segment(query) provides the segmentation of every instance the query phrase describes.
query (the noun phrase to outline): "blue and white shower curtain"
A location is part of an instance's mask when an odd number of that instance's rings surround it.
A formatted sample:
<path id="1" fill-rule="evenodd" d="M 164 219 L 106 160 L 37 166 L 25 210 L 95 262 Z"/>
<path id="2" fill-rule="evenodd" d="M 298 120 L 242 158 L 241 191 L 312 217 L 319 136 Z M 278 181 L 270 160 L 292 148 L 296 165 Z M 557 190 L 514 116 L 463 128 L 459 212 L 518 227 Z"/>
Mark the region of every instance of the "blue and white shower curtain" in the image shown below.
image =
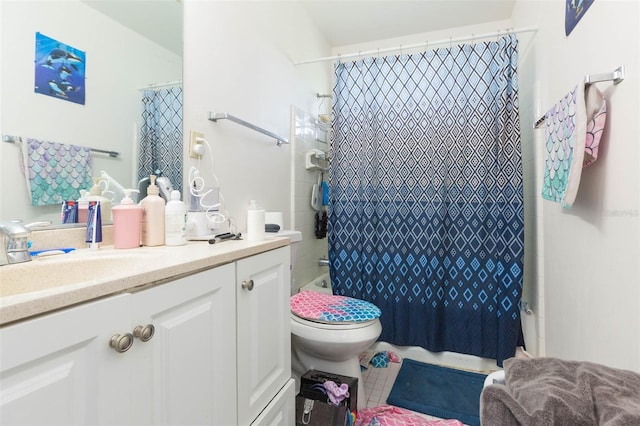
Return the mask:
<path id="1" fill-rule="evenodd" d="M 431 351 L 451 351 L 502 360 L 514 355 L 516 344 L 522 344 L 519 306 L 521 301 L 524 245 L 523 190 L 517 86 L 517 38 L 509 35 L 496 41 L 440 49 L 418 54 L 366 59 L 335 65 L 334 116 L 330 172 L 331 193 L 328 237 L 331 279 L 335 293 L 371 301 L 382 309 L 382 341 L 404 346 L 421 346 Z"/>
<path id="2" fill-rule="evenodd" d="M 168 88 L 144 90 L 142 100 L 142 120 L 138 162 L 138 180 L 160 172 L 162 176 L 168 177 L 174 188 L 182 192 L 183 163 L 182 159 L 183 155 L 182 147 L 183 99 L 182 88 L 177 86 Z"/>

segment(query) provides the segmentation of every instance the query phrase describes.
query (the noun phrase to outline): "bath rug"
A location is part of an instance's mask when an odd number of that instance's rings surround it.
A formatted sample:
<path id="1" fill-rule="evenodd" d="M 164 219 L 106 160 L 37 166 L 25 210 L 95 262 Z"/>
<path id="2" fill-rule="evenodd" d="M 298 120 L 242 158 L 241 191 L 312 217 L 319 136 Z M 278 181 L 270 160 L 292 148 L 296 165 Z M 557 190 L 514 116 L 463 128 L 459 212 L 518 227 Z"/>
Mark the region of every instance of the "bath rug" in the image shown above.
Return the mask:
<path id="1" fill-rule="evenodd" d="M 359 410 L 356 419 L 355 426 L 465 426 L 457 420 L 430 420 L 409 410 L 398 407 L 387 405 L 381 405 L 381 406 Z"/>
<path id="2" fill-rule="evenodd" d="M 480 396 L 486 375 L 424 363 L 409 359 L 404 359 L 396 380 L 387 399 L 387 403 L 396 406 L 444 419 L 456 419 L 467 425 L 474 426 L 480 426 L 479 411 Z"/>

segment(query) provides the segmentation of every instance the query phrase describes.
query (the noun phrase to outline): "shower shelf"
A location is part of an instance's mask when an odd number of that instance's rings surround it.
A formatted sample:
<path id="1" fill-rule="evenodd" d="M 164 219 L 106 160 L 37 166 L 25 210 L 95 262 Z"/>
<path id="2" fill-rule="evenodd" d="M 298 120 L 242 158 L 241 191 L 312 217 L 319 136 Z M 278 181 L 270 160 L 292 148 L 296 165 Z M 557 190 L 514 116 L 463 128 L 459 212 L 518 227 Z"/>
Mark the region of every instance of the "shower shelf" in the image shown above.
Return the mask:
<path id="1" fill-rule="evenodd" d="M 278 147 L 282 145 L 282 143 L 289 144 L 288 139 L 284 138 L 264 129 L 246 121 L 227 113 L 218 113 L 210 112 L 208 120 L 215 122 L 222 119 L 227 119 L 231 121 L 273 138 L 276 139 Z"/>
<path id="2" fill-rule="evenodd" d="M 314 149 L 315 150 L 308 151 L 305 155 L 305 168 L 308 170 L 314 170 L 327 171 L 329 166 L 323 164 L 328 163 L 328 156 L 326 152 L 320 150 Z"/>

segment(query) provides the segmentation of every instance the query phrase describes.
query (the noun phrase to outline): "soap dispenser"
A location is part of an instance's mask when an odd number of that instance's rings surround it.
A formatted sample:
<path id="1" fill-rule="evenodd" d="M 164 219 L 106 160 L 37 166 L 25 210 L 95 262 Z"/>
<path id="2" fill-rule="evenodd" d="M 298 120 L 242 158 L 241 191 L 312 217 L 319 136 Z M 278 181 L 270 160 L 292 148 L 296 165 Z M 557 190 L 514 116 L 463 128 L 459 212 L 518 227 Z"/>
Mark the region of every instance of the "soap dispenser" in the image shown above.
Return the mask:
<path id="1" fill-rule="evenodd" d="M 136 248 L 140 246 L 141 234 L 141 225 L 143 210 L 142 206 L 135 204 L 131 197 L 131 192 L 140 192 L 135 189 L 123 189 L 124 196 L 121 200 L 120 204 L 112 207 L 111 209 L 113 217 L 113 244 L 115 249 L 121 249 Z"/>
<path id="2" fill-rule="evenodd" d="M 99 185 L 99 182 L 105 179 L 98 177 L 93 177 L 93 186 L 90 191 L 89 196 L 87 196 L 87 201 L 99 201 L 100 205 L 101 213 L 103 220 L 108 221 L 112 221 L 111 206 L 111 200 L 107 198 L 102 195 L 103 191 Z"/>
<path id="3" fill-rule="evenodd" d="M 157 246 L 165 244 L 165 201 L 159 195 L 159 187 L 155 184 L 156 176 L 151 174 L 150 179 L 150 183 L 147 189 L 147 196 L 141 200 L 140 204 L 143 209 L 141 228 L 141 241 L 143 246 Z"/>

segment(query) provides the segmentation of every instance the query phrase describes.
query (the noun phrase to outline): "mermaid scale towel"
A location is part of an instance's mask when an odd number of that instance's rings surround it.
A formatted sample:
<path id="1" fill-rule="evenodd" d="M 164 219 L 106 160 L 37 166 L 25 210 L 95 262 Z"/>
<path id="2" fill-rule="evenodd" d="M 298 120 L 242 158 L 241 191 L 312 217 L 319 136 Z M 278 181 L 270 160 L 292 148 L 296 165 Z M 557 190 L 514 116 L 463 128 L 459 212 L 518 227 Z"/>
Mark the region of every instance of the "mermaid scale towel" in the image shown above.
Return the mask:
<path id="1" fill-rule="evenodd" d="M 585 87 L 584 83 L 580 83 L 569 93 L 565 96 L 550 110 L 545 114 L 545 140 L 547 155 L 545 163 L 542 197 L 548 200 L 561 203 L 563 207 L 571 207 L 576 197 L 583 167 L 590 165 L 597 158 L 600 139 L 604 126 L 606 115 L 606 103 L 602 95 L 593 84 Z"/>
<path id="2" fill-rule="evenodd" d="M 90 148 L 33 139 L 28 139 L 23 146 L 24 163 L 26 167 L 25 174 L 27 187 L 31 200 L 31 204 L 35 206 L 60 204 L 67 200 L 75 200 L 79 198 L 81 189 L 90 188 L 92 184 L 91 173 L 92 158 Z"/>

